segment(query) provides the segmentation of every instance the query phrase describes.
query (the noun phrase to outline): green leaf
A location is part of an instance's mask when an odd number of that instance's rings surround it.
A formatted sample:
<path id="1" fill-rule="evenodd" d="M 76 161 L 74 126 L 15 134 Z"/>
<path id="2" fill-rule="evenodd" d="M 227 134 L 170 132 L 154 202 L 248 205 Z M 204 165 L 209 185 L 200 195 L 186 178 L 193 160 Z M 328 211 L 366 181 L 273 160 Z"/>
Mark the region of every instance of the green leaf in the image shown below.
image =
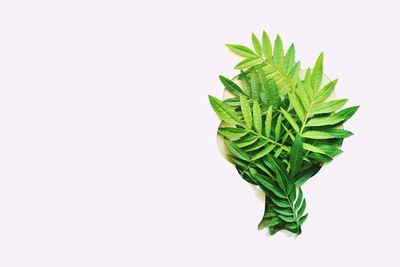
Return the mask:
<path id="1" fill-rule="evenodd" d="M 244 93 L 243 92 L 239 86 L 229 79 L 221 75 L 220 74 L 219 78 L 222 83 L 228 91 L 237 96 L 239 96 Z"/>
<path id="2" fill-rule="evenodd" d="M 267 222 L 267 226 L 270 227 L 276 226 L 277 225 L 281 222 L 279 218 L 277 217 L 275 217 L 273 218 Z"/>
<path id="3" fill-rule="evenodd" d="M 319 165 L 313 165 L 309 168 L 305 170 L 304 170 L 300 173 L 299 173 L 295 179 L 295 182 L 296 186 L 299 186 L 303 184 L 310 178 L 316 174 L 320 170 L 322 166 L 318 164 Z M 321 154 L 316 154 L 319 155 Z"/>
<path id="4" fill-rule="evenodd" d="M 279 218 L 288 223 L 295 222 L 296 222 L 296 219 L 292 217 L 288 217 L 280 215 L 278 215 Z"/>
<path id="5" fill-rule="evenodd" d="M 281 100 L 280 99 L 279 95 L 279 91 L 276 84 L 275 80 L 271 79 L 267 82 L 268 93 L 270 102 L 270 104 L 274 106 L 272 107 L 279 108 Z"/>
<path id="6" fill-rule="evenodd" d="M 315 93 L 320 87 L 323 75 L 323 53 L 321 53 L 318 58 L 316 62 L 312 71 L 312 86 L 314 90 Z"/>
<path id="7" fill-rule="evenodd" d="M 267 111 L 266 119 L 265 124 L 265 135 L 268 139 L 270 136 L 270 135 L 272 128 L 272 106 L 269 106 L 268 110 Z"/>
<path id="8" fill-rule="evenodd" d="M 245 96 L 241 94 L 240 97 L 240 104 L 242 112 L 245 122 L 247 126 L 247 129 L 251 129 L 252 127 L 252 117 L 251 108 L 249 103 L 247 100 L 246 96 Z"/>
<path id="9" fill-rule="evenodd" d="M 258 102 L 256 101 L 254 101 L 253 106 L 253 115 L 254 127 L 256 131 L 258 134 L 262 134 L 262 119 L 261 110 Z"/>
<path id="10" fill-rule="evenodd" d="M 284 59 L 284 70 L 287 72 L 289 72 L 293 66 L 295 61 L 295 49 L 293 44 L 292 43 L 288 50 Z"/>
<path id="11" fill-rule="evenodd" d="M 228 149 L 232 154 L 241 159 L 246 161 L 250 161 L 250 159 L 249 155 L 240 148 L 235 144 L 231 141 L 227 140 L 225 140 L 225 144 Z"/>
<path id="12" fill-rule="evenodd" d="M 291 177 L 294 177 L 300 170 L 302 165 L 304 152 L 303 151 L 303 142 L 301 136 L 297 134 L 294 140 L 293 144 L 291 148 L 290 159 L 290 173 Z"/>
<path id="13" fill-rule="evenodd" d="M 301 105 L 305 108 L 303 109 L 307 111 L 310 107 L 310 100 L 304 86 L 302 82 L 300 82 L 297 84 L 297 88 L 296 92 L 299 97 L 298 97 L 301 104 Z"/>
<path id="14" fill-rule="evenodd" d="M 250 172 L 253 178 L 260 186 L 264 187 L 269 190 L 278 197 L 281 198 L 285 198 L 285 196 L 284 194 L 279 188 L 272 184 L 270 180 L 266 176 L 262 175 L 257 172 L 252 168 L 250 168 Z M 281 205 L 288 205 L 285 203 Z M 276 201 L 280 202 L 279 200 Z"/>
<path id="15" fill-rule="evenodd" d="M 305 120 L 305 116 L 303 108 L 300 102 L 297 97 L 294 93 L 288 93 L 289 97 L 290 103 L 296 112 L 296 113 L 301 122 Z"/>
<path id="16" fill-rule="evenodd" d="M 242 45 L 232 44 L 226 44 L 226 48 L 227 46 L 229 50 L 235 54 L 240 56 L 243 57 L 249 58 L 250 57 L 257 57 L 257 56 L 251 49 L 247 47 Z"/>
<path id="17" fill-rule="evenodd" d="M 220 127 L 218 130 L 218 133 L 231 140 L 233 139 L 237 139 L 247 134 L 249 132 L 245 129 L 241 128 Z"/>
<path id="18" fill-rule="evenodd" d="M 264 148 L 259 152 L 252 157 L 252 159 L 253 161 L 263 157 L 270 153 L 275 147 L 275 145 L 271 144 L 269 145 Z"/>
<path id="19" fill-rule="evenodd" d="M 284 58 L 284 53 L 282 41 L 279 35 L 277 35 L 276 39 L 275 39 L 273 55 L 273 61 L 276 66 L 281 69 L 283 68 Z"/>
<path id="20" fill-rule="evenodd" d="M 253 144 L 258 140 L 258 136 L 252 134 L 248 134 L 241 137 L 241 138 L 235 141 L 235 145 L 236 143 L 239 148 L 247 147 Z M 248 151 L 247 148 L 244 150 Z"/>
<path id="21" fill-rule="evenodd" d="M 290 204 L 287 202 L 280 200 L 276 198 L 271 198 L 272 202 L 277 206 L 281 208 L 291 208 Z"/>
<path id="22" fill-rule="evenodd" d="M 303 212 L 304 213 L 306 206 L 306 201 L 304 198 L 301 206 L 297 213 L 298 213 L 299 218 L 301 215 L 302 217 Z"/>
<path id="23" fill-rule="evenodd" d="M 261 103 L 266 104 L 264 105 L 269 105 L 269 99 L 268 94 L 266 90 L 266 86 L 264 84 L 264 76 L 262 70 L 258 70 L 260 71 L 257 71 L 258 80 L 259 84 L 260 94 Z"/>
<path id="24" fill-rule="evenodd" d="M 252 42 L 254 49 L 256 53 L 259 57 L 262 57 L 262 49 L 261 44 L 259 40 L 255 34 L 253 32 L 252 37 Z"/>
<path id="25" fill-rule="evenodd" d="M 308 212 L 307 214 L 300 218 L 299 220 L 299 224 L 302 225 L 308 217 Z"/>
<path id="26" fill-rule="evenodd" d="M 275 140 L 278 141 L 280 137 L 281 131 L 282 120 L 283 118 L 281 113 L 280 113 L 277 120 L 275 128 Z"/>
<path id="27" fill-rule="evenodd" d="M 342 118 L 344 122 L 351 118 L 356 112 L 358 110 L 359 106 L 354 106 L 342 110 L 335 114 L 337 115 L 337 116 Z"/>
<path id="28" fill-rule="evenodd" d="M 233 108 L 228 105 L 224 103 L 220 100 L 212 96 L 209 96 L 209 100 L 212 107 L 218 116 L 221 120 L 226 122 L 229 123 L 241 125 L 242 124 L 239 117 L 238 116 Z"/>
<path id="29" fill-rule="evenodd" d="M 291 125 L 296 132 L 299 132 L 300 129 L 295 120 L 289 113 L 282 108 L 281 107 L 281 112 L 285 117 Z"/>
<path id="30" fill-rule="evenodd" d="M 330 113 L 336 111 L 342 107 L 347 103 L 348 99 L 341 99 L 337 100 L 331 100 L 333 101 L 326 102 L 319 104 L 313 106 L 310 113 L 313 114 L 319 114 Z"/>
<path id="31" fill-rule="evenodd" d="M 274 208 L 273 208 L 275 212 L 281 215 L 289 217 L 289 216 L 293 216 L 293 211 L 290 209 Z"/>
<path id="32" fill-rule="evenodd" d="M 256 58 L 252 57 L 254 58 L 247 58 L 238 63 L 235 67 L 235 69 L 241 70 L 246 69 L 251 67 L 262 63 L 263 62 L 261 58 Z"/>
<path id="33" fill-rule="evenodd" d="M 335 137 L 336 138 L 344 138 L 349 137 L 353 135 L 353 133 L 349 131 L 341 129 L 327 129 L 329 130 L 325 130 L 325 132 Z"/>
<path id="34" fill-rule="evenodd" d="M 335 80 L 334 80 L 325 85 L 317 94 L 314 100 L 314 102 L 321 102 L 325 100 L 331 95 L 334 90 L 337 83 L 337 79 Z"/>
<path id="35" fill-rule="evenodd" d="M 251 74 L 251 90 L 253 98 L 254 99 L 258 101 L 259 101 L 260 97 L 260 91 L 257 82 L 257 77 L 258 79 L 256 72 L 253 71 Z"/>
<path id="36" fill-rule="evenodd" d="M 318 131 L 307 131 L 302 134 L 303 138 L 316 139 L 329 139 L 334 138 L 336 137 L 328 132 Z"/>
<path id="37" fill-rule="evenodd" d="M 267 34 L 264 30 L 263 32 L 262 39 L 262 46 L 263 52 L 265 59 L 269 61 L 272 60 L 272 47 L 269 36 Z"/>
<path id="38" fill-rule="evenodd" d="M 310 100 L 313 99 L 314 99 L 314 92 L 312 84 L 312 74 L 310 69 L 307 69 L 304 80 L 304 87 L 307 94 Z"/>
<path id="39" fill-rule="evenodd" d="M 324 151 L 321 149 L 317 147 L 307 143 L 303 143 L 303 147 L 304 149 L 309 151 L 318 153 L 322 154 L 326 154 L 325 151 Z"/>
<path id="40" fill-rule="evenodd" d="M 240 79 L 243 90 L 244 91 L 246 95 L 251 96 L 250 85 L 246 75 L 245 72 L 241 71 L 240 76 L 239 74 L 239 79 Z"/>
<path id="41" fill-rule="evenodd" d="M 263 147 L 268 143 L 267 141 L 262 139 L 258 139 L 257 141 L 252 144 L 248 147 L 246 149 L 247 152 L 249 152 L 257 150 Z M 259 137 L 257 136 L 256 136 L 257 138 Z"/>
<path id="42" fill-rule="evenodd" d="M 345 119 L 341 116 L 337 116 L 339 115 L 337 114 L 329 116 L 310 119 L 306 124 L 306 127 L 312 127 L 319 126 L 332 125 L 336 124 L 344 120 Z"/>
<path id="43" fill-rule="evenodd" d="M 296 201 L 294 206 L 296 211 L 297 210 L 298 210 L 303 201 L 303 193 L 300 187 L 298 187 L 298 192 Z"/>

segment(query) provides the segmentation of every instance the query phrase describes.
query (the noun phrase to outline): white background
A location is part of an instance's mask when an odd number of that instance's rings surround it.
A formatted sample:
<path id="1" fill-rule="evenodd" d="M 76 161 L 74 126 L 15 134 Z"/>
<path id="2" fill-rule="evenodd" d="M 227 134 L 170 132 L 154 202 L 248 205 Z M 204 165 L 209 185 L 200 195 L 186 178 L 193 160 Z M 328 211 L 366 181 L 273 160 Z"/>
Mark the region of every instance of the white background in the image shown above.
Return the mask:
<path id="1" fill-rule="evenodd" d="M 132 1 L 1 1 L 0 8 L 0 266 L 279 266 L 400 266 L 398 251 L 399 235 L 399 101 L 399 5 L 394 1 L 328 1 L 294 1 L 290 3 L 282 1 L 150 1 L 139 3 Z M 344 143 L 344 153 L 304 186 L 309 215 L 301 236 L 294 238 L 282 233 L 271 237 L 256 229 L 263 212 L 263 203 L 218 152 L 216 144 L 217 118 L 209 106 L 206 94 L 222 96 L 222 88 L 218 80 L 218 73 L 229 77 L 236 74 L 233 67 L 239 60 L 222 45 L 226 43 L 250 43 L 250 32 L 261 33 L 264 28 L 271 36 L 280 33 L 286 48 L 293 41 L 296 45 L 296 53 L 303 66 L 311 66 L 320 52 L 325 51 L 325 72 L 332 78 L 338 77 L 337 96 L 351 99 L 348 105 L 361 105 L 360 110 L 346 126 L 356 134 Z"/>

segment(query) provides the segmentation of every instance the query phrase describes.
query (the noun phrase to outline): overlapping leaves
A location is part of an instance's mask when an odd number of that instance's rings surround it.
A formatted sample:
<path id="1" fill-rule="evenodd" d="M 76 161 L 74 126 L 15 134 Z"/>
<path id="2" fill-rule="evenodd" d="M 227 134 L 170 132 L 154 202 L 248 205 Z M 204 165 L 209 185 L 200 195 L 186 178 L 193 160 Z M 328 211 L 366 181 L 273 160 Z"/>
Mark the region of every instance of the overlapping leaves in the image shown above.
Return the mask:
<path id="1" fill-rule="evenodd" d="M 268 227 L 271 234 L 284 229 L 300 235 L 301 226 L 307 217 L 305 213 L 306 203 L 300 186 L 319 171 L 323 164 L 328 162 L 342 152 L 340 148 L 345 138 L 353 134 L 343 129 L 341 125 L 356 112 L 358 107 L 352 107 L 340 110 L 346 103 L 348 99 L 329 100 L 338 80 L 323 84 L 323 54 L 319 56 L 312 70 L 308 69 L 303 78 L 299 74 L 300 63 L 295 60 L 294 44 L 285 53 L 281 39 L 277 35 L 273 47 L 268 36 L 264 31 L 261 42 L 253 33 L 252 40 L 254 50 L 242 45 L 226 45 L 232 52 L 244 58 L 236 67 L 241 73 L 233 80 L 220 75 L 220 80 L 226 89 L 235 96 L 223 101 L 209 95 L 210 104 L 222 122 L 217 132 L 223 136 L 229 153 L 228 157 L 243 178 L 248 182 L 259 186 L 266 194 L 264 215 L 258 228 Z"/>

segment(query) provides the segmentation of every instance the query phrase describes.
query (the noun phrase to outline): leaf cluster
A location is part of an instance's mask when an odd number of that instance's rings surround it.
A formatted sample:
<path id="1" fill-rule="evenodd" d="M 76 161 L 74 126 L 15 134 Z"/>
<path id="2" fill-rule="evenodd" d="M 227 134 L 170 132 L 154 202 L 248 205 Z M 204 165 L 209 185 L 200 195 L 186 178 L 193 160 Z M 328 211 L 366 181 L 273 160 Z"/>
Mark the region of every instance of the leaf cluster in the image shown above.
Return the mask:
<path id="1" fill-rule="evenodd" d="M 305 212 L 306 205 L 301 186 L 321 169 L 322 165 L 329 162 L 342 152 L 341 148 L 344 138 L 351 136 L 351 132 L 343 129 L 343 124 L 358 110 L 357 106 L 342 109 L 348 99 L 329 100 L 335 88 L 337 79 L 322 85 L 323 73 L 323 53 L 319 55 L 312 69 L 308 67 L 304 76 L 300 75 L 300 62 L 295 59 L 295 48 L 292 43 L 285 53 L 281 38 L 277 35 L 273 44 L 264 30 L 261 41 L 253 33 L 252 38 L 253 49 L 243 45 L 226 44 L 230 51 L 243 58 L 235 67 L 241 72 L 233 80 L 220 75 L 223 86 L 235 97 L 224 100 L 209 96 L 210 104 L 222 122 L 217 133 L 222 136 L 229 152 L 228 159 L 234 165 L 243 179 L 252 184 L 259 186 L 266 194 L 264 216 L 259 224 L 259 230 L 268 227 L 271 234 L 284 229 L 297 234 L 301 234 L 301 226 L 308 216 Z"/>

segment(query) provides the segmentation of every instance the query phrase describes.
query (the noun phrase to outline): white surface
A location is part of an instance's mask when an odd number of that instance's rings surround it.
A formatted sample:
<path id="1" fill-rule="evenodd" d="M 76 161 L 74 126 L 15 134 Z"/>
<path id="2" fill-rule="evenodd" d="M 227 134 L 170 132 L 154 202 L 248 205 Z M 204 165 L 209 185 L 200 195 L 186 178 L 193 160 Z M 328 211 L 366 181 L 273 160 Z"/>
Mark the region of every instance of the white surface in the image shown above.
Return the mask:
<path id="1" fill-rule="evenodd" d="M 398 33 L 399 7 L 396 1 L 363 2 L 337 1 L 323 2 L 295 1 L 291 3 L 279 1 L 218 1 L 206 2 L 150 1 L 137 4 L 132 1 L 1 1 L 0 9 L 0 266 L 271 266 L 399 266 L 398 247 L 399 165 L 398 116 L 400 40 Z M 232 67 L 239 59 L 227 52 L 223 43 L 249 43 L 252 30 L 260 34 L 263 28 L 272 36 L 280 32 L 286 47 L 293 41 L 303 66 L 312 65 L 321 50 L 325 52 L 325 72 L 332 78 L 339 77 L 337 96 L 350 98 L 350 105 L 361 104 L 359 112 L 346 126 L 356 134 L 343 145 L 344 153 L 306 184 L 304 191 L 310 215 L 303 228 L 303 234 L 295 240 L 282 233 L 269 238 L 256 229 L 264 206 L 218 151 L 215 136 L 218 120 L 208 104 L 207 94 L 222 95 L 218 74 L 234 76 Z"/>

